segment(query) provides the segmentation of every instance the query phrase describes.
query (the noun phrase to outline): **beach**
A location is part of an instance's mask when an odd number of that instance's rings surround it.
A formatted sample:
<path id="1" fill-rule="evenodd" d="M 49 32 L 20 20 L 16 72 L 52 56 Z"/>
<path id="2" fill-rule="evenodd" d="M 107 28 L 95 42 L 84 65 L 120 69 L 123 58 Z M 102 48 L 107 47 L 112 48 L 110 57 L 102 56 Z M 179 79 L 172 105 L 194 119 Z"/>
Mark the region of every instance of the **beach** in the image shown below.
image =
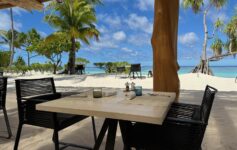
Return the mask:
<path id="1" fill-rule="evenodd" d="M 197 104 L 201 104 L 202 97 L 205 87 L 207 84 L 218 89 L 218 93 L 215 100 L 209 121 L 209 124 L 206 131 L 204 140 L 202 145 L 204 150 L 235 150 L 237 146 L 236 138 L 237 140 L 237 85 L 234 78 L 227 78 L 211 76 L 200 74 L 193 74 L 185 74 L 179 75 L 181 92 L 179 100 L 181 102 Z M 58 92 L 75 91 L 90 87 L 119 88 L 125 88 L 125 82 L 133 82 L 137 85 L 141 86 L 145 89 L 152 89 L 153 78 L 135 79 L 125 78 L 125 75 L 118 75 L 117 77 L 114 75 L 99 74 L 91 75 L 68 75 L 36 74 L 34 75 L 30 75 L 9 77 L 8 82 L 7 108 L 10 120 L 11 127 L 13 131 L 13 136 L 12 140 L 0 139 L 1 150 L 11 150 L 14 144 L 15 135 L 17 130 L 18 120 L 17 109 L 15 95 L 14 79 L 27 78 L 35 78 L 54 77 L 56 87 Z M 51 140 L 52 130 L 25 125 L 23 128 L 22 136 L 19 147 L 19 150 L 32 150 L 32 148 L 39 150 L 54 150 L 53 142 Z M 69 141 L 73 143 L 77 143 L 89 145 L 93 144 L 93 139 L 90 118 L 86 119 L 86 120 L 76 124 L 60 132 L 60 139 L 64 141 Z M 0 116 L 0 135 L 6 135 L 6 131 L 2 113 Z M 116 142 L 116 150 L 122 150 L 122 143 L 120 131 L 118 130 Z M 99 131 L 103 122 L 103 118 L 96 118 L 97 133 Z M 101 149 L 104 147 L 105 142 L 104 140 Z M 70 150 L 74 150 L 76 148 L 67 148 Z"/>
<path id="2" fill-rule="evenodd" d="M 15 81 L 13 80 L 17 79 L 26 78 L 39 78 L 52 77 L 55 79 L 55 83 L 56 87 L 102 87 L 121 88 L 125 88 L 125 83 L 128 82 L 130 83 L 133 82 L 138 86 L 142 86 L 145 89 L 152 89 L 153 87 L 153 78 L 150 78 L 146 77 L 142 79 L 136 79 L 128 78 L 127 75 L 111 75 L 100 73 L 102 74 L 84 75 L 55 75 L 49 74 L 45 73 L 47 74 L 33 74 L 29 75 L 21 76 L 10 77 L 8 80 L 8 87 L 14 87 Z M 212 76 L 201 74 L 191 73 L 187 73 L 189 74 L 181 74 L 179 75 L 180 83 L 180 89 L 183 90 L 204 90 L 206 85 L 208 85 L 212 86 L 216 88 L 220 91 L 237 91 L 237 83 L 235 83 L 235 78 L 228 78 Z"/>

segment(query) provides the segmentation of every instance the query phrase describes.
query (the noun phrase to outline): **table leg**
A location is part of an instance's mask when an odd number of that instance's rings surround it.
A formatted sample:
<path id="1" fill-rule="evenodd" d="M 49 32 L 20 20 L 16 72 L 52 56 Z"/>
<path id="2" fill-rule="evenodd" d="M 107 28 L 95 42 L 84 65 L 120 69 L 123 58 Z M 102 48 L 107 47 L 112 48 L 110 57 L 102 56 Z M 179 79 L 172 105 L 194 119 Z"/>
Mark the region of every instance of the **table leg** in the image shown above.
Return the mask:
<path id="1" fill-rule="evenodd" d="M 106 132 L 109 127 L 109 124 L 110 120 L 109 119 L 105 119 L 105 120 L 102 127 L 97 139 L 95 144 L 93 150 L 99 150 L 100 146 L 102 142 Z"/>
<path id="2" fill-rule="evenodd" d="M 122 141 L 123 139 L 124 146 L 123 150 L 131 150 L 130 146 L 128 145 L 127 145 L 126 141 L 127 135 L 127 131 L 129 131 L 131 129 L 132 125 L 133 124 L 129 121 L 124 121 L 120 120 L 119 123 L 122 136 Z"/>
<path id="3" fill-rule="evenodd" d="M 93 150 L 99 150 L 100 147 L 106 132 L 108 129 L 107 139 L 105 147 L 105 150 L 114 150 L 115 141 L 117 128 L 118 120 L 110 119 L 105 119 L 104 123 L 103 124 L 102 128 L 99 134 L 94 147 Z"/>
<path id="4" fill-rule="evenodd" d="M 109 123 L 109 126 L 107 138 L 105 150 L 114 150 L 115 141 L 116 137 L 116 133 L 117 129 L 118 120 L 111 119 Z"/>

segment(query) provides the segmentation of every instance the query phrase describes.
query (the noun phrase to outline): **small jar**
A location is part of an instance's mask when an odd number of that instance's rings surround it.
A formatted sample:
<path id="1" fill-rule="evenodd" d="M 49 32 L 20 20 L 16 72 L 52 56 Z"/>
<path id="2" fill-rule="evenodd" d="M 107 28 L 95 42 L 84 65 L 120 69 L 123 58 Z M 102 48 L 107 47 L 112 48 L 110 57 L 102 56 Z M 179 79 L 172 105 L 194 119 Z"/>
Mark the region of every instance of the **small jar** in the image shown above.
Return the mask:
<path id="1" fill-rule="evenodd" d="M 135 89 L 136 96 L 142 96 L 142 86 L 136 86 Z"/>
<path id="2" fill-rule="evenodd" d="M 102 88 L 94 88 L 93 91 L 93 97 L 96 98 L 101 98 L 102 96 Z"/>

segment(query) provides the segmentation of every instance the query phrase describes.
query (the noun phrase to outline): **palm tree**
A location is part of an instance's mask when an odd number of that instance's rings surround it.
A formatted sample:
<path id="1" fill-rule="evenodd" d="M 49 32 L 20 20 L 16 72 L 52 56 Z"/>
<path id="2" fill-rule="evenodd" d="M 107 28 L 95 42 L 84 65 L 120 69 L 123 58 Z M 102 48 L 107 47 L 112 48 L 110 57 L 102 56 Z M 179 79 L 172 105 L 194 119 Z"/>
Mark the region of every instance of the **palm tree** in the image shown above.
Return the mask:
<path id="1" fill-rule="evenodd" d="M 206 4 L 204 4 L 204 0 L 183 0 L 183 4 L 184 8 L 192 8 L 192 10 L 196 13 L 201 12 L 203 13 L 203 17 L 204 35 L 204 39 L 202 52 L 201 61 L 199 65 L 194 68 L 193 72 L 200 72 L 206 74 L 210 74 L 211 72 L 209 69 L 207 59 L 206 48 L 207 50 L 207 42 L 209 38 L 208 31 L 207 23 L 207 19 L 206 18 L 208 13 L 210 9 L 214 7 L 215 8 L 219 9 L 223 7 L 227 2 L 227 0 L 208 0 L 208 3 Z"/>
<path id="2" fill-rule="evenodd" d="M 224 31 L 227 35 L 229 40 L 227 46 L 228 44 L 228 49 L 229 53 L 236 52 L 237 50 L 237 12 L 236 15 L 232 17 L 231 21 L 227 24 Z"/>
<path id="3" fill-rule="evenodd" d="M 71 42 L 71 47 L 69 51 L 69 58 L 68 63 L 69 71 L 70 75 L 75 73 L 75 55 L 77 50 L 76 47 L 76 41 L 80 40 L 81 41 L 86 42 L 84 43 L 89 44 L 89 38 L 95 37 L 97 40 L 99 35 L 99 31 L 96 29 L 94 24 L 96 21 L 95 11 L 93 7 L 98 1 L 94 0 L 82 0 L 78 1 L 68 0 L 64 0 L 64 2 L 63 3 L 51 2 L 48 7 L 49 9 L 53 9 L 55 11 L 51 14 L 47 15 L 46 14 L 45 19 L 47 23 L 59 30 L 56 32 L 60 32 L 65 34 L 70 38 Z"/>
<path id="4" fill-rule="evenodd" d="M 8 44 L 10 49 L 11 54 L 10 59 L 9 66 L 11 66 L 13 64 L 14 54 L 15 53 L 14 48 L 20 48 L 21 44 L 19 36 L 19 32 L 15 30 L 11 31 L 13 30 L 4 31 L 6 30 L 0 30 L 0 44 Z"/>

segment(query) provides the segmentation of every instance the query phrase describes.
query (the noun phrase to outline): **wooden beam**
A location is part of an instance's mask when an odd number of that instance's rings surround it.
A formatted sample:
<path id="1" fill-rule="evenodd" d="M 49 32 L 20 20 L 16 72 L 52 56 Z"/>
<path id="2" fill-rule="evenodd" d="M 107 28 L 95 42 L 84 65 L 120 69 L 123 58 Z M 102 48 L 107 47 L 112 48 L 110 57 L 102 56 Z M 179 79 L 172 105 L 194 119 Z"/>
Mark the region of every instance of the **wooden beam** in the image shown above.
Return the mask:
<path id="1" fill-rule="evenodd" d="M 9 5 L 7 6 L 13 5 L 11 6 L 16 6 L 29 10 L 35 9 L 38 10 L 42 10 L 44 5 L 38 1 L 36 0 L 0 0 L 0 3 L 5 3 Z"/>
<path id="2" fill-rule="evenodd" d="M 175 92 L 177 97 L 176 96 L 176 101 L 179 96 L 180 86 L 179 82 L 178 73 L 179 67 L 177 61 L 177 41 L 178 29 L 179 7 L 179 0 L 155 0 L 154 22 L 152 40 L 151 39 L 153 50 L 153 70 L 154 74 L 153 83 L 153 91 Z"/>
<path id="3" fill-rule="evenodd" d="M 0 3 L 0 9 L 3 9 L 13 7 L 13 5 L 6 3 Z"/>

